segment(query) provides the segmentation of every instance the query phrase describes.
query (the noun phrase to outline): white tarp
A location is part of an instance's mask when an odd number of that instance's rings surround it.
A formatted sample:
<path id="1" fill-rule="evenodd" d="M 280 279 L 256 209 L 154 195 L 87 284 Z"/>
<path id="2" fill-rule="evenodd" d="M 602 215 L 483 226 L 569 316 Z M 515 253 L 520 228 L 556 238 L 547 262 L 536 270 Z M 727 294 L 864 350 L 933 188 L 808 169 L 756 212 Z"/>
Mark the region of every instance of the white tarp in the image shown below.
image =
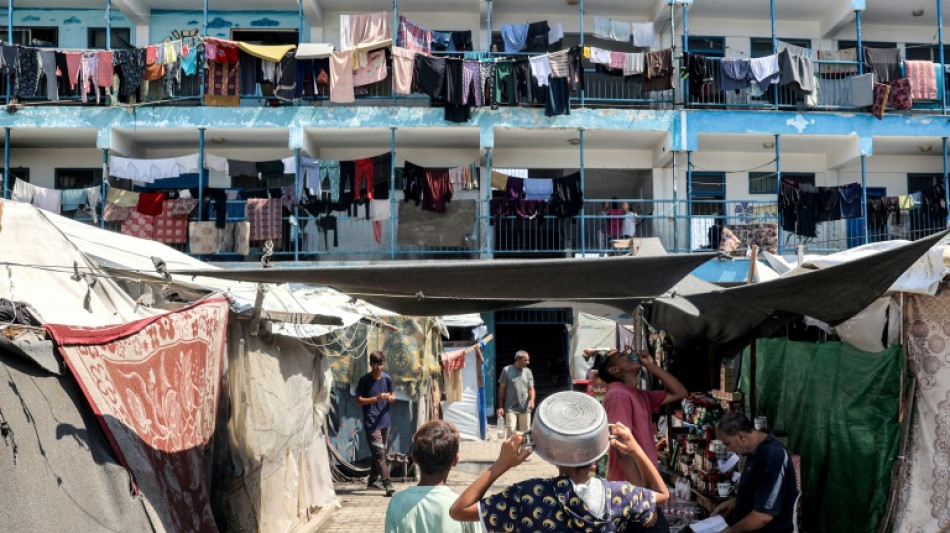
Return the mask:
<path id="1" fill-rule="evenodd" d="M 462 400 L 455 402 L 442 402 L 443 419 L 456 425 L 462 438 L 473 440 L 481 440 L 478 401 L 477 373 L 479 368 L 477 355 L 473 349 L 465 354 L 465 367 L 461 369 L 463 386 Z"/>
<path id="2" fill-rule="evenodd" d="M 572 335 L 571 348 L 571 371 L 572 379 L 586 379 L 588 371 L 591 367 L 591 363 L 583 358 L 583 350 L 602 347 L 616 348 L 617 323 L 613 320 L 586 313 L 579 313 Z"/>
<path id="3" fill-rule="evenodd" d="M 81 252 L 50 220 L 66 218 L 36 208 L 32 205 L 0 199 L 0 298 L 29 303 L 37 312 L 43 322 L 79 326 L 105 326 L 125 323 L 162 313 L 139 305 L 104 271 Z"/>
<path id="4" fill-rule="evenodd" d="M 77 247 L 104 268 L 133 272 L 160 279 L 151 258 L 157 257 L 164 261 L 168 270 L 179 270 L 215 267 L 163 244 L 101 229 L 50 213 L 47 218 Z M 353 302 L 352 298 L 330 288 L 293 290 L 285 285 L 268 285 L 261 308 L 266 319 L 267 313 L 305 314 L 336 316 L 342 320 L 342 325 L 331 326 L 311 324 L 297 324 L 276 320 L 269 323 L 268 328 L 271 333 L 302 338 L 318 337 L 356 323 L 364 316 L 383 316 L 391 313 L 359 301 Z M 241 312 L 253 309 L 258 288 L 258 284 L 199 276 L 192 278 L 173 278 L 172 282 L 177 285 L 227 293 L 232 299 L 232 311 Z"/>
<path id="5" fill-rule="evenodd" d="M 816 269 L 826 268 L 908 244 L 906 240 L 894 240 L 864 245 L 826 256 L 812 255 L 805 255 L 802 265 L 798 266 L 782 257 L 773 255 L 766 252 L 762 254 L 776 272 L 783 276 L 795 274 Z M 890 288 L 888 292 L 903 292 L 932 295 L 936 294 L 939 283 L 948 272 L 943 260 L 944 244 L 933 248 L 900 276 Z"/>

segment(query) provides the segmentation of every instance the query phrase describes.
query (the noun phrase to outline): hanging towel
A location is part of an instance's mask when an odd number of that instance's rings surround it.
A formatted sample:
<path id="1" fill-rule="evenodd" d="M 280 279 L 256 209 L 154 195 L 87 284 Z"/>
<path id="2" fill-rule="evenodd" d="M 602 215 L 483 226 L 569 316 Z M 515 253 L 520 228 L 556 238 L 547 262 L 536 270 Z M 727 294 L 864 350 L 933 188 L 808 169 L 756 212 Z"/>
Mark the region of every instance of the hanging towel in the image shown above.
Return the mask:
<path id="1" fill-rule="evenodd" d="M 65 189 L 61 191 L 61 211 L 73 211 L 78 209 L 87 202 L 86 189 Z"/>
<path id="2" fill-rule="evenodd" d="M 106 202 L 114 204 L 123 207 L 134 207 L 138 205 L 140 193 L 116 188 L 115 187 L 109 186 L 107 190 Z"/>
<path id="3" fill-rule="evenodd" d="M 780 85 L 791 85 L 793 90 L 806 94 L 811 94 L 815 89 L 816 85 L 813 64 L 812 60 L 803 56 L 792 55 L 787 49 L 779 54 L 779 63 L 781 74 L 779 81 Z"/>
<path id="4" fill-rule="evenodd" d="M 632 42 L 632 27 L 630 22 L 614 20 L 610 20 L 610 39 L 621 42 Z"/>
<path id="5" fill-rule="evenodd" d="M 594 15 L 594 28 L 593 35 L 598 38 L 611 40 L 610 30 L 611 32 L 611 21 L 608 17 L 598 16 Z"/>
<path id="6" fill-rule="evenodd" d="M 632 42 L 634 46 L 644 48 L 652 47 L 654 43 L 655 35 L 654 25 L 651 21 L 646 23 L 632 23 Z"/>
<path id="7" fill-rule="evenodd" d="M 660 91 L 674 88 L 673 81 L 673 75 L 672 49 L 664 49 L 664 50 L 649 52 L 644 54 L 644 81 L 642 87 L 644 91 Z"/>
<path id="8" fill-rule="evenodd" d="M 719 84 L 720 90 L 741 90 L 749 87 L 749 80 L 752 76 L 751 71 L 751 61 L 746 58 L 738 58 L 730 57 L 720 59 L 720 77 Z"/>
<path id="9" fill-rule="evenodd" d="M 623 76 L 633 76 L 642 74 L 644 69 L 644 57 L 643 53 L 627 53 L 625 56 L 625 62 L 623 68 Z"/>
<path id="10" fill-rule="evenodd" d="M 901 77 L 900 63 L 901 59 L 899 50 L 895 48 L 877 48 L 863 47 L 863 54 L 866 67 L 865 72 L 871 71 L 875 76 L 875 81 L 879 83 L 888 83 Z"/>
<path id="11" fill-rule="evenodd" d="M 763 91 L 767 90 L 768 86 L 774 83 L 778 83 L 780 76 L 780 71 L 777 54 L 773 54 L 765 57 L 750 59 L 750 67 L 752 78 L 757 82 L 759 89 Z"/>
<path id="12" fill-rule="evenodd" d="M 331 53 L 330 66 L 331 74 L 330 101 L 336 103 L 351 103 L 355 101 L 355 97 L 353 81 L 353 59 L 354 53 L 352 50 Z"/>
<path id="13" fill-rule="evenodd" d="M 560 41 L 564 38 L 563 24 L 561 22 L 557 22 L 550 26 L 548 36 L 548 44 L 552 45 Z"/>
<path id="14" fill-rule="evenodd" d="M 440 359 L 444 376 L 446 388 L 446 402 L 462 401 L 463 384 L 460 370 L 465 367 L 465 349 L 461 350 L 451 351 L 440 354 Z"/>
<path id="15" fill-rule="evenodd" d="M 911 95 L 913 99 L 936 99 L 938 96 L 936 75 L 933 62 L 929 61 L 911 61 L 909 60 L 904 62 L 906 76 L 910 81 L 912 91 Z"/>
<path id="16" fill-rule="evenodd" d="M 415 53 L 409 49 L 396 47 L 392 48 L 393 93 L 402 94 L 410 94 L 413 77 L 414 59 Z"/>
<path id="17" fill-rule="evenodd" d="M 854 76 L 848 78 L 849 83 L 850 95 L 849 105 L 857 107 L 864 107 L 873 105 L 874 101 L 874 75 L 869 73 L 864 75 Z"/>
<path id="18" fill-rule="evenodd" d="M 361 64 L 360 68 L 353 73 L 353 83 L 354 87 L 358 87 L 372 84 L 384 80 L 388 74 L 385 49 L 367 53 L 367 61 Z"/>

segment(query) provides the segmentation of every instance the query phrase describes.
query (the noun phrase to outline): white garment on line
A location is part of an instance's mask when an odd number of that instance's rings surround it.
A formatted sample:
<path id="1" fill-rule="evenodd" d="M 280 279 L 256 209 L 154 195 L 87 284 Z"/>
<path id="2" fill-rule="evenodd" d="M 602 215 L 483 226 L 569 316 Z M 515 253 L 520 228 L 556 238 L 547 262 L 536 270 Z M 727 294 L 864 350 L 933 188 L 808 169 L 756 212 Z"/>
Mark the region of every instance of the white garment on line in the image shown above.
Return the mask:
<path id="1" fill-rule="evenodd" d="M 296 174 L 296 156 L 292 156 L 281 159 L 284 167 L 284 174 Z"/>
<path id="2" fill-rule="evenodd" d="M 102 200 L 101 187 L 97 186 L 93 186 L 85 189 L 87 200 L 87 212 L 90 216 L 93 224 L 98 223 L 98 217 L 97 212 Z"/>
<path id="3" fill-rule="evenodd" d="M 345 51 L 354 48 L 352 41 L 350 18 L 350 15 L 346 14 L 340 14 L 340 51 Z"/>
<path id="4" fill-rule="evenodd" d="M 623 75 L 626 76 L 638 75 L 643 73 L 644 67 L 644 53 L 627 53 L 623 70 Z"/>
<path id="5" fill-rule="evenodd" d="M 199 167 L 199 153 L 195 153 L 190 155 L 175 158 L 178 165 L 180 174 L 198 173 Z"/>
<path id="6" fill-rule="evenodd" d="M 17 179 L 14 184 L 12 191 L 12 198 L 14 201 L 26 203 L 32 203 L 36 187 L 25 180 Z"/>
<path id="7" fill-rule="evenodd" d="M 273 61 L 261 59 L 262 80 L 266 82 L 275 83 L 277 82 L 276 72 L 277 68 L 277 63 Z"/>
<path id="8" fill-rule="evenodd" d="M 32 205 L 37 207 L 57 214 L 61 214 L 61 199 L 62 191 L 57 189 L 51 189 L 40 187 L 35 187 L 32 201 Z"/>
<path id="9" fill-rule="evenodd" d="M 750 66 L 752 74 L 757 82 L 761 82 L 780 73 L 777 53 L 768 56 L 750 59 Z M 779 83 L 777 78 L 772 81 L 773 84 Z"/>
<path id="10" fill-rule="evenodd" d="M 229 169 L 227 158 L 221 157 L 206 153 L 204 157 L 204 165 L 206 169 L 214 171 L 228 173 Z"/>
<path id="11" fill-rule="evenodd" d="M 371 219 L 377 221 L 390 220 L 392 217 L 391 212 L 391 201 L 388 199 L 374 200 L 371 201 Z"/>
<path id="12" fill-rule="evenodd" d="M 564 37 L 563 25 L 560 21 L 550 26 L 548 37 L 548 44 L 554 44 L 563 39 Z"/>
<path id="13" fill-rule="evenodd" d="M 542 55 L 538 56 L 534 56 L 529 59 L 533 76 L 536 78 L 539 86 L 547 86 L 549 78 L 552 73 L 550 61 L 548 55 Z"/>
<path id="14" fill-rule="evenodd" d="M 655 36 L 654 25 L 651 21 L 647 23 L 632 23 L 632 42 L 635 47 L 653 47 Z"/>
<path id="15" fill-rule="evenodd" d="M 603 64 L 608 65 L 612 62 L 611 57 L 611 51 L 594 47 L 590 47 L 590 62 L 597 64 Z"/>
<path id="16" fill-rule="evenodd" d="M 109 156 L 109 171 L 111 176 L 147 183 L 153 183 L 158 180 L 180 176 L 177 158 L 157 159 L 133 159 L 116 156 Z"/>
<path id="17" fill-rule="evenodd" d="M 593 36 L 603 39 L 611 39 L 610 33 L 611 27 L 611 21 L 608 17 L 594 15 L 594 29 Z"/>
<path id="18" fill-rule="evenodd" d="M 632 26 L 630 22 L 611 20 L 610 23 L 610 39 L 621 42 L 632 42 Z"/>

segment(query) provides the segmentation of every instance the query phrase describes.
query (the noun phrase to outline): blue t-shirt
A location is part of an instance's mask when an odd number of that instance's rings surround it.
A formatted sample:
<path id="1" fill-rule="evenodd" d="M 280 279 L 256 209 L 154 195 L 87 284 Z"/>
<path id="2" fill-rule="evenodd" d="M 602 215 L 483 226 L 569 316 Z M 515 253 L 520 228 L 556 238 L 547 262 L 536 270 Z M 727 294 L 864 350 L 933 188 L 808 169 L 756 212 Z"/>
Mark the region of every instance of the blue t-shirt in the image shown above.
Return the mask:
<path id="1" fill-rule="evenodd" d="M 798 494 L 795 470 L 791 457 L 782 445 L 770 434 L 747 459 L 737 489 L 736 504 L 729 523 L 734 524 L 753 511 L 757 511 L 773 516 L 773 520 L 759 531 L 768 533 L 789 532 L 794 531 L 793 520 L 794 507 Z"/>
<path id="2" fill-rule="evenodd" d="M 390 409 L 390 403 L 384 400 L 362 406 L 364 430 L 370 432 L 387 428 L 391 426 Z M 374 397 L 384 392 L 394 393 L 394 388 L 391 377 L 384 372 L 377 381 L 371 373 L 366 373 L 360 380 L 357 386 L 356 391 L 358 397 L 369 398 Z"/>
<path id="3" fill-rule="evenodd" d="M 646 523 L 652 520 L 656 505 L 656 497 L 653 491 L 633 485 L 627 482 L 604 481 L 605 495 L 605 516 L 599 519 L 592 514 L 587 505 L 576 493 L 569 478 L 565 476 L 545 479 L 537 478 L 512 485 L 497 493 L 479 501 L 479 514 L 488 532 L 527 532 L 542 531 L 612 533 L 626 530 L 630 523 Z"/>

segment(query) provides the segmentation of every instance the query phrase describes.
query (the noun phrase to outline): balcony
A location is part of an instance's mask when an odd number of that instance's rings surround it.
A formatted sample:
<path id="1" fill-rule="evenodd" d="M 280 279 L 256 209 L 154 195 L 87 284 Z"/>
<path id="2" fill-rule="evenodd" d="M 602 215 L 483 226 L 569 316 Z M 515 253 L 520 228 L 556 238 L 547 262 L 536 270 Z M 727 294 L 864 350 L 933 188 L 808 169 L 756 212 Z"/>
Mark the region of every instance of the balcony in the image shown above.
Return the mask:
<path id="1" fill-rule="evenodd" d="M 859 218 L 817 223 L 816 237 L 807 238 L 782 230 L 775 202 L 735 201 L 715 201 L 693 202 L 691 217 L 689 201 L 629 199 L 588 199 L 577 217 L 562 218 L 542 213 L 527 216 L 491 214 L 485 202 L 478 202 L 471 231 L 460 238 L 457 245 L 424 245 L 400 243 L 398 220 L 391 219 L 377 224 L 363 217 L 335 213 L 335 231 L 321 230 L 320 217 L 314 217 L 298 206 L 294 214 L 284 213 L 282 239 L 274 243 L 268 259 L 276 261 L 333 262 L 441 259 L 590 257 L 628 254 L 632 245 L 635 253 L 642 238 L 656 237 L 668 251 L 673 253 L 706 252 L 722 249 L 729 255 L 745 256 L 754 244 L 764 251 L 792 256 L 799 252 L 819 254 L 833 253 L 871 242 L 918 239 L 944 230 L 946 222 L 924 207 L 903 211 L 899 223 L 892 217 L 882 223 L 871 222 L 864 240 L 864 220 Z M 265 253 L 264 243 L 252 243 L 248 256 L 235 253 L 193 254 L 200 259 L 215 262 L 258 262 Z M 603 205 L 610 202 L 630 204 L 632 223 L 624 224 L 624 214 L 605 214 Z M 120 223 L 99 223 L 103 228 L 118 232 L 122 229 Z M 87 214 L 72 212 L 64 215 L 91 223 Z M 184 253 L 192 253 L 188 244 L 171 245 Z M 190 221 L 198 221 L 193 212 Z M 228 221 L 242 220 L 241 215 Z M 631 227 L 632 235 L 624 234 Z"/>

